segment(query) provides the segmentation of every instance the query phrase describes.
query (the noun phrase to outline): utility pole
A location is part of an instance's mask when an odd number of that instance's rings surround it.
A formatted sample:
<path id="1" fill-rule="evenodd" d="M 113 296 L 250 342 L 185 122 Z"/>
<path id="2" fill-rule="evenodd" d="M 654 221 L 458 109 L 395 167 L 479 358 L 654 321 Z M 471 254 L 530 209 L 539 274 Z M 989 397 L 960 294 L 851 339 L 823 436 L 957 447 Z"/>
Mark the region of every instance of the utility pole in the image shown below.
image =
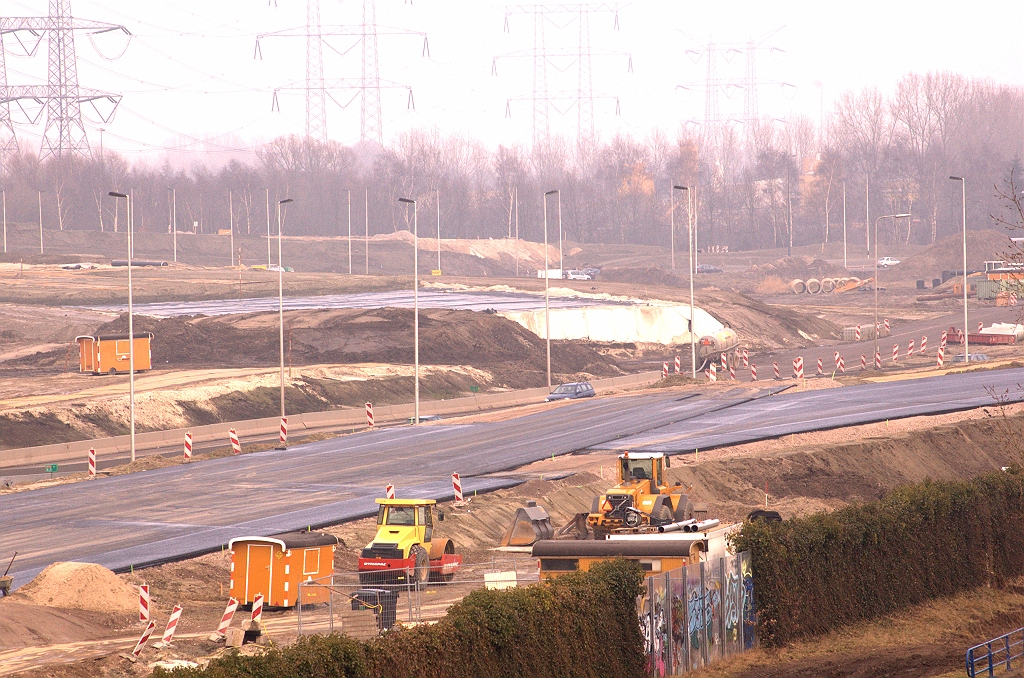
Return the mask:
<path id="1" fill-rule="evenodd" d="M 271 226 L 270 211 L 269 192 L 269 188 L 265 188 L 266 198 L 266 212 L 267 234 L 267 249 L 268 259 L 267 268 L 270 269 L 271 265 Z"/>
<path id="2" fill-rule="evenodd" d="M 368 187 L 364 191 L 364 223 L 365 233 L 364 238 L 365 270 L 365 274 L 368 275 L 368 249 L 369 245 L 368 222 Z"/>
<path id="3" fill-rule="evenodd" d="M 843 198 L 843 243 L 844 265 L 844 269 L 848 267 L 847 260 L 847 223 L 846 200 L 846 180 L 842 178 Z"/>
<path id="4" fill-rule="evenodd" d="M 230 266 L 233 267 L 235 262 L 234 255 L 234 230 L 233 207 L 233 192 L 229 188 L 229 221 L 230 243 L 229 247 L 230 249 Z"/>
<path id="5" fill-rule="evenodd" d="M 436 215 L 437 241 L 437 270 L 441 272 L 441 244 L 440 221 L 439 189 L 435 189 Z"/>
<path id="6" fill-rule="evenodd" d="M 41 189 L 38 193 L 38 215 L 39 223 L 40 245 L 40 252 L 41 256 L 44 252 L 43 235 L 42 207 L 41 202 L 41 196 L 42 192 Z"/>
<path id="7" fill-rule="evenodd" d="M 351 190 L 346 188 L 347 200 L 347 214 L 348 236 L 348 271 L 349 275 L 352 275 L 352 231 L 351 208 Z"/>
<path id="8" fill-rule="evenodd" d="M 282 252 L 282 205 L 293 202 L 289 197 L 278 201 L 277 208 L 277 216 L 278 228 L 277 233 L 278 255 L 279 293 L 279 336 L 280 358 L 280 408 L 282 420 L 286 417 L 285 401 L 284 343 L 283 304 L 283 275 Z"/>

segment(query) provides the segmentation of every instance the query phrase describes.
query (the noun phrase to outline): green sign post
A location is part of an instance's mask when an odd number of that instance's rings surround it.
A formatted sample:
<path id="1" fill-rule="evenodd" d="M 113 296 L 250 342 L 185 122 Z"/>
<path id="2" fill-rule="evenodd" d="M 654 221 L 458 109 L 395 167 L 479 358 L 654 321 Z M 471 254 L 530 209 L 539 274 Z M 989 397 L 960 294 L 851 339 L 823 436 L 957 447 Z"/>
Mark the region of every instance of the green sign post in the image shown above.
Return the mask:
<path id="1" fill-rule="evenodd" d="M 478 393 L 479 391 L 479 386 L 477 385 L 471 385 L 470 388 L 470 392 L 474 393 Z"/>
<path id="2" fill-rule="evenodd" d="M 45 472 L 50 474 L 52 480 L 52 474 L 58 471 L 58 464 L 50 464 L 45 466 Z"/>

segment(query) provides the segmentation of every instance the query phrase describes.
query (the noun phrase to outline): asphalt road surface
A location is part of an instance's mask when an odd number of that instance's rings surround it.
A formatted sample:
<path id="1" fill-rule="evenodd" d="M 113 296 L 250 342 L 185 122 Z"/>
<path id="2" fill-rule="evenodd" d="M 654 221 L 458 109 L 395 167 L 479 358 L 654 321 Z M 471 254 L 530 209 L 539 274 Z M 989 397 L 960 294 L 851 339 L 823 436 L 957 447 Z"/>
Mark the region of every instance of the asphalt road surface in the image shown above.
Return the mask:
<path id="1" fill-rule="evenodd" d="M 436 308 L 481 311 L 488 309 L 504 311 L 542 310 L 545 306 L 543 296 L 534 294 L 493 292 L 447 292 L 420 290 L 418 302 L 421 308 Z M 277 311 L 279 307 L 279 299 L 264 298 L 135 304 L 133 309 L 136 314 L 158 317 L 170 317 L 201 314 L 216 315 Z M 367 308 L 414 308 L 413 290 L 399 291 L 296 297 L 284 297 L 284 310 Z M 551 296 L 549 301 L 551 308 L 575 308 L 595 306 L 624 305 L 628 303 L 581 297 Z M 95 310 L 127 311 L 127 305 L 94 306 Z"/>
<path id="2" fill-rule="evenodd" d="M 1021 400 L 1024 369 L 1005 369 L 962 375 L 952 375 L 807 392 L 736 388 L 701 394 L 658 392 L 584 400 L 502 422 L 397 427 L 268 451 L 0 496 L 0 527 L 5 551 L 19 550 L 15 586 L 26 583 L 45 565 L 62 559 L 96 562 L 118 571 L 216 550 L 230 538 L 332 524 L 374 513 L 373 500 L 387 483 L 395 484 L 400 496 L 451 498 L 450 473 L 460 472 L 468 492 L 512 485 L 520 480 L 504 472 L 541 459 L 587 449 L 667 449 L 687 452 L 694 446 L 703 447 L 904 416 L 969 408 L 993 403 L 990 390 Z"/>

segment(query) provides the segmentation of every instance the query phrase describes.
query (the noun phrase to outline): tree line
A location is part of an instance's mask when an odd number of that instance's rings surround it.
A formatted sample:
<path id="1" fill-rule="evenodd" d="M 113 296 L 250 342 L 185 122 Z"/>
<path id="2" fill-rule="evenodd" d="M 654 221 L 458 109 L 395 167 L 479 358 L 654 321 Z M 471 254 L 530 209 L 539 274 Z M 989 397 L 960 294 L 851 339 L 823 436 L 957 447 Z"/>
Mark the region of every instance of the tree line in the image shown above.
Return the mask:
<path id="1" fill-rule="evenodd" d="M 799 114 L 784 120 L 763 118 L 749 123 L 682 125 L 674 135 L 656 129 L 642 139 L 627 135 L 571 141 L 559 137 L 533 148 L 520 145 L 489 147 L 479 139 L 418 129 L 398 136 L 386 148 L 371 144 L 344 145 L 293 136 L 279 138 L 259 148 L 250 164 L 234 161 L 218 169 L 199 163 L 186 170 L 129 162 L 119 154 L 41 159 L 27 151 L 6 159 L 2 179 L 8 220 L 36 223 L 41 214 L 46 229 L 125 230 L 124 202 L 108 197 L 109 190 L 133 193 L 136 230 L 167 233 L 175 211 L 178 230 L 212 233 L 233 227 L 239 233 L 266 233 L 280 199 L 289 198 L 285 234 L 329 236 L 364 233 L 377 234 L 412 228 L 412 212 L 396 198 L 404 197 L 418 200 L 421 233 L 433 235 L 439 207 L 442 237 L 543 239 L 543 193 L 557 189 L 549 198 L 549 229 L 556 229 L 559 203 L 565 238 L 582 242 L 667 244 L 673 208 L 678 237 L 685 238 L 688 197 L 676 185 L 689 187 L 699 246 L 727 246 L 734 251 L 831 242 L 841 238 L 844 205 L 852 245 L 868 244 L 865 231 L 879 215 L 910 212 L 912 219 L 882 221 L 879 233 L 881 243 L 928 243 L 961 229 L 960 190 L 948 177 L 954 175 L 966 178 L 969 228 L 993 227 L 998 209 L 997 190 L 1015 168 L 1019 177 L 1024 153 L 1024 89 L 947 73 L 904 75 L 891 94 L 872 88 L 842 94 L 832 111 L 817 122 Z"/>

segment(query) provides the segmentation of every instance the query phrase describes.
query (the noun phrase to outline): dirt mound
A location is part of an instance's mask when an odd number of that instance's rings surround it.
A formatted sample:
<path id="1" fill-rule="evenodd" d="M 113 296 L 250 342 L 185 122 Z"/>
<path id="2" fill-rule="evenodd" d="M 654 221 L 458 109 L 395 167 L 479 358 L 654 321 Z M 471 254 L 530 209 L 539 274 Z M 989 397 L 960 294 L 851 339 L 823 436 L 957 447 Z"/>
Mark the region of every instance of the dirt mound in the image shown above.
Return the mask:
<path id="1" fill-rule="evenodd" d="M 16 596 L 34 604 L 50 607 L 112 613 L 130 613 L 138 609 L 138 598 L 135 590 L 109 570 L 97 564 L 72 562 L 57 562 L 44 569 L 29 583 L 17 590 Z"/>
<path id="2" fill-rule="evenodd" d="M 632 283 L 673 287 L 682 285 L 682 279 L 671 273 L 655 266 L 637 268 L 629 267 L 603 267 L 598 277 L 603 281 Z"/>
<path id="3" fill-rule="evenodd" d="M 748 272 L 775 276 L 787 281 L 794 278 L 807 279 L 807 278 L 842 277 L 848 275 L 842 267 L 833 265 L 822 259 L 808 256 L 802 257 L 784 257 L 772 263 L 752 266 Z"/>
<path id="4" fill-rule="evenodd" d="M 927 247 L 917 254 L 908 257 L 899 265 L 892 269 L 893 273 L 898 276 L 930 279 L 940 277 L 943 270 L 960 270 L 963 266 L 963 235 L 954 235 L 942 239 Z M 967 231 L 967 264 L 969 270 L 983 270 L 983 262 L 987 260 L 1000 260 L 1009 258 L 1015 250 L 1006 232 L 1002 230 L 987 229 L 978 231 Z"/>

